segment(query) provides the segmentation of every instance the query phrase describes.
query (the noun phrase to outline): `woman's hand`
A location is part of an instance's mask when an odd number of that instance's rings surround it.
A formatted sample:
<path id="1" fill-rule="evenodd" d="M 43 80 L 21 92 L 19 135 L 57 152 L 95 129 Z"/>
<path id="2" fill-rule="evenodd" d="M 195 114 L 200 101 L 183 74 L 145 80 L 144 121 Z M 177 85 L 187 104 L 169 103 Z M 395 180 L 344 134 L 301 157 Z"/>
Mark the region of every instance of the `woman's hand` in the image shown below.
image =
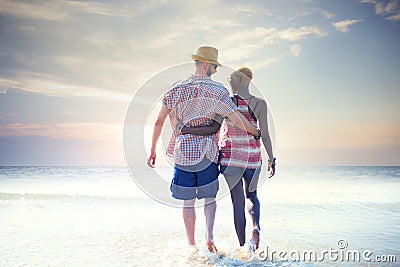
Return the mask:
<path id="1" fill-rule="evenodd" d="M 276 168 L 276 158 L 273 158 L 272 162 L 271 160 L 268 160 L 268 170 L 270 173 L 268 177 L 268 178 L 272 178 L 274 176 Z"/>

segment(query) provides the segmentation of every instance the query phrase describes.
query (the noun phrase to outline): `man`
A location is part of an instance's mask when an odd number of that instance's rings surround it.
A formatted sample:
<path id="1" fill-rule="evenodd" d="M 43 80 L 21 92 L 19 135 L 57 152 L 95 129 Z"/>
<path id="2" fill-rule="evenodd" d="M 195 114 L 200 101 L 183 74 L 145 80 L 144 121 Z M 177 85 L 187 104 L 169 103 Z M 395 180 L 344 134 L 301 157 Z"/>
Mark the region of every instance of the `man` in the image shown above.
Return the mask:
<path id="1" fill-rule="evenodd" d="M 215 47 L 204 46 L 199 48 L 192 58 L 195 62 L 195 74 L 188 79 L 174 85 L 163 97 L 161 110 L 155 123 L 152 141 L 151 152 L 147 164 L 154 169 L 156 157 L 156 146 L 167 115 L 169 115 L 172 128 L 172 136 L 167 149 L 167 155 L 174 157 L 174 174 L 171 186 L 172 197 L 183 200 L 183 217 L 189 245 L 196 245 L 195 238 L 195 224 L 196 216 L 194 206 L 196 199 L 205 199 L 204 213 L 206 220 L 206 244 L 210 252 L 218 252 L 213 240 L 213 230 L 216 208 L 215 198 L 219 188 L 218 179 L 219 172 L 217 164 L 218 158 L 218 139 L 216 134 L 206 136 L 187 134 L 189 135 L 180 135 L 176 130 L 176 125 L 180 122 L 189 127 L 212 125 L 212 118 L 217 114 L 223 117 L 227 117 L 236 125 L 242 129 L 256 136 L 260 136 L 260 131 L 247 120 L 237 109 L 230 97 L 227 89 L 221 84 L 212 80 L 210 76 L 216 73 L 217 67 L 222 65 L 218 62 L 218 51 Z"/>

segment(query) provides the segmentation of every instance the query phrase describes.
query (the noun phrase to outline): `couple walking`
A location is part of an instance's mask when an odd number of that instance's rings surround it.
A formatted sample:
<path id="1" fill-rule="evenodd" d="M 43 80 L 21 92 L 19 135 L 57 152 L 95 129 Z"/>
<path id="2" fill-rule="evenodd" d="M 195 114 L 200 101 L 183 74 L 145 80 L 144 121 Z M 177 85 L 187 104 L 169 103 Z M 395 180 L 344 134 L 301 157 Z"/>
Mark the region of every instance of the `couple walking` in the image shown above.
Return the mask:
<path id="1" fill-rule="evenodd" d="M 234 96 L 230 97 L 228 90 L 220 83 L 212 80 L 210 76 L 217 72 L 217 67 L 222 65 L 218 62 L 218 49 L 207 46 L 199 47 L 192 58 L 195 62 L 195 73 L 188 79 L 175 84 L 167 91 L 162 100 L 162 106 L 154 126 L 151 150 L 147 165 L 154 168 L 156 159 L 156 146 L 166 119 L 169 115 L 172 130 L 172 136 L 167 148 L 167 155 L 173 157 L 175 165 L 171 188 L 172 196 L 177 199 L 183 200 L 183 217 L 189 245 L 196 245 L 195 238 L 195 227 L 196 215 L 194 206 L 196 199 L 205 199 L 204 210 L 206 222 L 206 246 L 212 252 L 218 252 L 212 237 L 216 210 L 216 197 L 219 187 L 218 177 L 221 172 L 224 176 L 230 189 L 234 215 L 234 223 L 240 246 L 245 245 L 245 196 L 252 202 L 250 213 L 254 227 L 251 240 L 254 249 L 258 248 L 260 225 L 260 205 L 257 195 L 257 184 L 261 168 L 261 139 L 269 158 L 268 162 L 269 178 L 275 174 L 275 159 L 273 154 L 267 119 L 267 106 L 265 101 L 250 94 L 249 89 L 249 84 L 253 76 L 252 72 L 249 68 L 243 67 L 232 73 L 228 78 Z"/>

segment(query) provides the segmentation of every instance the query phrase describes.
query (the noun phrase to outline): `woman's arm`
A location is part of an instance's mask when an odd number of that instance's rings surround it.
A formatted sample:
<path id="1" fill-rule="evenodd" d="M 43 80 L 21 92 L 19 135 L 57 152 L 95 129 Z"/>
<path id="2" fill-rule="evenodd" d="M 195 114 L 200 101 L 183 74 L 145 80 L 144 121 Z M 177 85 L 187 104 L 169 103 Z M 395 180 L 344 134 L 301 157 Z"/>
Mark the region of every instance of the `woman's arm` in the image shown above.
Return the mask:
<path id="1" fill-rule="evenodd" d="M 270 175 L 271 178 L 274 175 L 275 171 L 275 160 L 272 147 L 272 143 L 268 128 L 268 111 L 266 101 L 262 99 L 258 99 L 260 100 L 254 105 L 254 110 L 252 106 L 251 108 L 253 109 L 256 116 L 258 120 L 259 126 L 261 133 L 261 139 L 268 155 L 270 167 L 272 167 L 272 172 Z"/>
<path id="2" fill-rule="evenodd" d="M 216 115 L 216 116 L 211 125 L 207 126 L 189 127 L 184 126 L 182 125 L 180 132 L 180 134 L 186 134 L 205 135 L 212 135 L 217 133 L 220 128 L 223 119 L 220 115 Z"/>

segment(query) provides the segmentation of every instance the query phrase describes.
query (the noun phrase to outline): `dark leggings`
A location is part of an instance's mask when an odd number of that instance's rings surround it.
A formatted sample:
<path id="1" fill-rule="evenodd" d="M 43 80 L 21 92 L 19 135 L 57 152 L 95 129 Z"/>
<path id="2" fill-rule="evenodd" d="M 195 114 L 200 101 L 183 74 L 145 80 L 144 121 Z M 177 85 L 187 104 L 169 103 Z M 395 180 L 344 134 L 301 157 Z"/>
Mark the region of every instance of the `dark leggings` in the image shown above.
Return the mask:
<path id="1" fill-rule="evenodd" d="M 260 204 L 259 200 L 257 196 L 257 191 L 249 192 L 250 183 L 252 179 L 241 178 L 233 188 L 230 185 L 231 191 L 230 190 L 233 207 L 234 217 L 234 223 L 237 235 L 239 240 L 240 246 L 244 245 L 246 240 L 245 233 L 246 224 L 245 209 L 245 197 L 243 185 L 243 179 L 244 181 L 246 196 L 252 203 L 252 207 L 248 210 L 251 216 L 254 228 L 260 229 L 259 223 L 260 219 Z"/>

